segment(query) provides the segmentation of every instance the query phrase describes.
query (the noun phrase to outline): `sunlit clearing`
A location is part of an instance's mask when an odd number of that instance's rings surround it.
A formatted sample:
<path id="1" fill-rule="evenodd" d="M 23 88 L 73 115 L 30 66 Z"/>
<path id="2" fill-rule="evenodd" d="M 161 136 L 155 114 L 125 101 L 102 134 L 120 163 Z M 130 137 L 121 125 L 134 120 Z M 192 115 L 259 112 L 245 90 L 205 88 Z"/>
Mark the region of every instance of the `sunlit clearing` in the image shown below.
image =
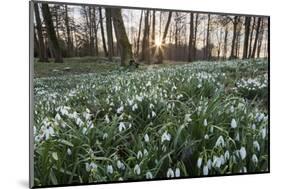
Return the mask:
<path id="1" fill-rule="evenodd" d="M 155 45 L 158 47 L 160 47 L 162 44 L 160 40 L 158 39 L 155 40 Z"/>

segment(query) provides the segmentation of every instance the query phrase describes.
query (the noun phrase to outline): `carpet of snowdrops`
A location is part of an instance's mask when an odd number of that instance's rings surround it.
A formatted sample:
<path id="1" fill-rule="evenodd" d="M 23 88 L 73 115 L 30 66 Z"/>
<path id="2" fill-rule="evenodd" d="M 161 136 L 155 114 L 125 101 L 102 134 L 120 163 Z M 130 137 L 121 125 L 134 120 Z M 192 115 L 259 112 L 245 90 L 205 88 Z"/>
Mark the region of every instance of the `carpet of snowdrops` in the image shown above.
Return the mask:
<path id="1" fill-rule="evenodd" d="M 264 172 L 268 171 L 269 152 L 268 145 L 268 62 L 262 59 L 257 60 L 237 60 L 221 62 L 202 62 L 141 70 L 118 70 L 106 73 L 42 78 L 34 78 L 34 156 L 35 186 L 46 185 L 84 183 L 130 180 L 161 179 L 181 177 L 193 177 L 209 175 L 222 175 L 241 173 Z"/>

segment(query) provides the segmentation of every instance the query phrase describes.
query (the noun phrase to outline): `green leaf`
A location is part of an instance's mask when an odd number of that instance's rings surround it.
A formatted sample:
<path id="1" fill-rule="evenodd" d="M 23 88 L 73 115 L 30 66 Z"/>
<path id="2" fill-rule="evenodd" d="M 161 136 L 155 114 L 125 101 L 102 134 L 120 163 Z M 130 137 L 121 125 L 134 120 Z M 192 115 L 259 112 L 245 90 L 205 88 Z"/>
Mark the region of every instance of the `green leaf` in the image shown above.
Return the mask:
<path id="1" fill-rule="evenodd" d="M 57 162 L 58 158 L 57 152 L 53 152 L 52 155 L 52 156 L 54 159 L 55 160 L 56 160 Z"/>

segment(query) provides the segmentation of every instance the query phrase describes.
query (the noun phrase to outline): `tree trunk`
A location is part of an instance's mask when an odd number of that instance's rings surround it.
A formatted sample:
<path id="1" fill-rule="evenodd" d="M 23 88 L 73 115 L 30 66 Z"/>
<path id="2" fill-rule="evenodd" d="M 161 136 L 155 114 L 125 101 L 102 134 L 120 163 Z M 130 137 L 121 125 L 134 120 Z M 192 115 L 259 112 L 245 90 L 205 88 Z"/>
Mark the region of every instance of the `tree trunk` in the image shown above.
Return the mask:
<path id="1" fill-rule="evenodd" d="M 256 21 L 256 17 L 254 17 L 253 23 L 250 36 L 249 43 L 248 58 L 250 58 L 251 57 L 252 47 L 253 34 L 255 27 Z"/>
<path id="2" fill-rule="evenodd" d="M 155 10 L 153 10 L 152 23 L 152 45 L 155 45 Z"/>
<path id="3" fill-rule="evenodd" d="M 67 36 L 67 42 L 68 56 L 73 56 L 72 50 L 73 52 L 73 46 L 72 44 L 70 30 L 69 24 L 68 9 L 66 4 L 65 7 L 65 21 Z"/>
<path id="4" fill-rule="evenodd" d="M 150 29 L 149 22 L 149 10 L 147 10 L 146 13 L 145 18 L 145 22 L 143 35 L 142 48 L 142 60 L 144 60 L 146 64 L 150 64 L 150 57 L 149 36 L 149 27 Z"/>
<path id="5" fill-rule="evenodd" d="M 197 35 L 198 25 L 198 21 L 199 13 L 196 13 L 195 21 L 194 34 L 193 50 L 193 59 L 196 59 L 197 47 L 196 48 L 197 39 Z"/>
<path id="6" fill-rule="evenodd" d="M 112 58 L 114 53 L 113 42 L 112 25 L 112 13 L 110 8 L 106 8 L 105 10 L 106 14 L 106 25 L 107 35 L 108 51 L 108 55 L 109 61 L 112 61 Z"/>
<path id="7" fill-rule="evenodd" d="M 223 52 L 224 56 L 223 54 L 225 60 L 227 57 L 227 48 L 228 44 L 227 46 L 228 40 L 228 25 L 226 25 L 225 28 L 224 44 L 224 54 Z"/>
<path id="8" fill-rule="evenodd" d="M 142 25 L 143 11 L 142 9 L 141 14 L 139 25 L 139 28 L 137 42 L 137 46 L 136 55 L 139 56 L 139 48 L 140 38 Z"/>
<path id="9" fill-rule="evenodd" d="M 193 38 L 194 30 L 193 21 L 194 23 L 193 18 L 194 17 L 193 13 L 190 13 L 190 27 L 189 42 L 189 51 L 188 56 L 189 54 L 188 59 L 188 61 L 191 62 L 193 61 L 193 51 L 192 53 L 193 49 Z"/>
<path id="10" fill-rule="evenodd" d="M 249 37 L 250 31 L 251 17 L 248 17 L 248 15 L 245 19 L 245 29 L 244 42 L 243 53 L 243 57 L 241 58 L 246 59 L 248 57 L 247 53 L 248 53 Z"/>
<path id="11" fill-rule="evenodd" d="M 124 24 L 122 17 L 121 10 L 120 8 L 113 8 L 112 11 L 113 22 L 115 31 L 115 34 L 119 45 L 121 56 L 121 66 L 125 66 L 130 64 L 130 63 L 133 59 L 132 48 L 127 36 Z"/>
<path id="12" fill-rule="evenodd" d="M 107 58 L 108 54 L 106 44 L 104 32 L 103 21 L 102 11 L 101 7 L 99 7 L 99 11 L 100 23 L 101 30 L 102 40 L 104 53 Z"/>
<path id="13" fill-rule="evenodd" d="M 54 50 L 55 62 L 60 63 L 64 62 L 63 61 L 61 50 L 59 46 L 58 40 L 55 32 L 53 24 L 51 15 L 48 4 L 44 3 L 42 3 L 42 11 L 45 22 L 47 29 L 48 36 L 52 44 L 53 50 Z"/>
<path id="14" fill-rule="evenodd" d="M 209 53 L 210 49 L 210 38 L 209 40 L 210 36 L 209 38 L 210 34 L 209 36 L 210 30 L 210 14 L 208 14 L 208 17 L 207 30 L 206 44 L 205 51 L 205 59 L 208 60 L 209 60 L 210 56 L 210 51 Z"/>
<path id="15" fill-rule="evenodd" d="M 261 29 L 258 41 L 257 56 L 257 58 L 260 58 L 261 47 L 262 45 L 264 33 L 264 28 L 265 30 L 264 26 L 264 22 L 262 19 L 261 28 Z"/>
<path id="16" fill-rule="evenodd" d="M 39 61 L 42 62 L 48 62 L 48 58 L 46 52 L 44 41 L 42 29 L 42 24 L 39 12 L 38 4 L 36 3 L 34 3 L 34 10 L 35 14 L 36 26 L 38 38 L 38 49 Z"/>
<path id="17" fill-rule="evenodd" d="M 261 22 L 261 16 L 260 18 L 259 16 L 256 30 L 256 34 L 254 43 L 253 50 L 251 56 L 251 58 L 255 58 L 257 43 L 259 35 L 260 26 Z"/>
<path id="18" fill-rule="evenodd" d="M 233 26 L 233 35 L 231 48 L 231 52 L 230 59 L 236 58 L 235 57 L 235 48 L 237 33 L 238 16 L 236 16 L 234 17 Z"/>
<path id="19" fill-rule="evenodd" d="M 173 12 L 169 11 L 168 19 L 166 24 L 165 27 L 163 36 L 161 42 L 162 46 L 164 46 L 166 39 L 166 35 L 167 37 L 168 30 L 170 23 L 172 15 L 172 13 Z M 163 64 L 163 49 L 161 48 L 159 48 L 159 53 L 157 57 L 157 63 L 161 64 L 162 62 Z"/>

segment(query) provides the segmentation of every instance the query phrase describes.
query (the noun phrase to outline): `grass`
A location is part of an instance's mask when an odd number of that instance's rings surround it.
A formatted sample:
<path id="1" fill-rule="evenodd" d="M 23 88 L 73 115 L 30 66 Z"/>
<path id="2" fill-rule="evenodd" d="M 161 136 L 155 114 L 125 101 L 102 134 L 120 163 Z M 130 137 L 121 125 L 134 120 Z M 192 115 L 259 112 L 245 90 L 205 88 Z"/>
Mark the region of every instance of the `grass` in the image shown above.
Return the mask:
<path id="1" fill-rule="evenodd" d="M 119 181 L 135 179 L 167 178 L 257 172 L 264 172 L 268 170 L 268 105 L 267 60 L 258 60 L 236 60 L 221 62 L 197 62 L 189 64 L 175 64 L 167 63 L 163 65 L 151 66 L 143 66 L 139 69 L 132 70 L 124 69 L 103 69 L 99 68 L 111 63 L 88 63 L 101 72 L 90 73 L 84 68 L 83 74 L 42 77 L 34 79 L 35 106 L 34 110 L 35 170 L 35 186 L 63 184 Z M 82 68 L 86 63 L 81 63 Z"/>

